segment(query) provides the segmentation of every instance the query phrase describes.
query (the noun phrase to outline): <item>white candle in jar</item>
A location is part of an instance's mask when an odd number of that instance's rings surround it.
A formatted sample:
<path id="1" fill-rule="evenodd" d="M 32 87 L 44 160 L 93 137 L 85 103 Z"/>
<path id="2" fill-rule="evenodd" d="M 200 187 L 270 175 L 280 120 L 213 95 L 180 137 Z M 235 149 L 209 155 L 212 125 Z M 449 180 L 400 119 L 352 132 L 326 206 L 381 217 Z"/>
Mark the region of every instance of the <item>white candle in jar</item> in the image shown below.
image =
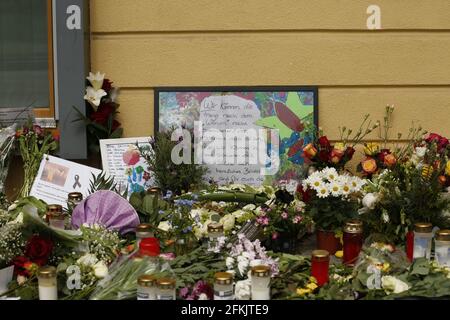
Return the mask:
<path id="1" fill-rule="evenodd" d="M 436 232 L 435 239 L 435 259 L 438 263 L 441 266 L 450 267 L 450 230 L 440 230 Z"/>
<path id="2" fill-rule="evenodd" d="M 156 281 L 155 277 L 154 277 L 150 275 L 143 275 L 138 278 L 137 300 L 156 300 L 156 290 L 155 285 Z"/>
<path id="3" fill-rule="evenodd" d="M 429 260 L 431 255 L 432 237 L 432 223 L 416 223 L 414 226 L 414 246 L 413 257 L 414 259 L 423 257 Z"/>
<path id="4" fill-rule="evenodd" d="M 251 296 L 252 300 L 270 300 L 270 267 L 262 265 L 252 267 L 251 272 Z"/>
<path id="5" fill-rule="evenodd" d="M 215 274 L 214 281 L 214 300 L 234 300 L 233 283 L 233 276 L 231 273 L 225 272 L 219 272 Z"/>
<path id="6" fill-rule="evenodd" d="M 39 270 L 38 274 L 38 278 L 39 300 L 58 300 L 57 287 L 56 268 L 48 266 L 47 267 L 43 267 Z"/>
<path id="7" fill-rule="evenodd" d="M 166 278 L 162 278 L 157 280 L 157 285 L 156 300 L 176 300 L 176 282 L 174 279 Z"/>

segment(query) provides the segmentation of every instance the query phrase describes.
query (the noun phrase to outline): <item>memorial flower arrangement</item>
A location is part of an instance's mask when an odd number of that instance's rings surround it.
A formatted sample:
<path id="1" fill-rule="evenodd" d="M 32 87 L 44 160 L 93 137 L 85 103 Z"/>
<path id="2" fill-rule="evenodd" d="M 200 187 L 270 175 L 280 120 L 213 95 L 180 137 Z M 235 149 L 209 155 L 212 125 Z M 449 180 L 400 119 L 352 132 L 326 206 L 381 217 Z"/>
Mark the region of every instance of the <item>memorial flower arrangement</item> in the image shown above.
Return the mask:
<path id="1" fill-rule="evenodd" d="M 327 167 L 320 171 L 316 171 L 303 181 L 302 186 L 303 190 L 311 193 L 311 199 L 307 206 L 317 227 L 322 230 L 339 231 L 346 221 L 357 216 L 357 210 L 359 205 L 358 201 L 361 195 L 362 187 L 367 183 L 363 179 L 347 174 L 339 174 L 336 169 Z"/>
<path id="2" fill-rule="evenodd" d="M 123 128 L 121 128 L 121 124 L 117 119 L 119 104 L 116 102 L 119 90 L 113 86 L 113 82 L 105 77 L 105 74 L 99 72 L 95 73 L 90 72 L 87 81 L 86 92 L 84 98 L 86 102 L 86 115 L 74 107 L 79 117 L 78 121 L 83 121 L 86 125 L 88 137 L 88 146 L 90 151 L 94 153 L 99 153 L 99 139 L 105 139 L 121 138 L 123 134 Z"/>
<path id="3" fill-rule="evenodd" d="M 46 154 L 51 154 L 58 149 L 58 142 L 59 138 L 57 133 L 52 133 L 29 121 L 29 123 L 16 131 L 16 138 L 18 142 L 20 154 L 23 160 L 24 176 L 24 181 L 21 189 L 19 193 L 19 198 L 26 197 L 28 196 L 35 178 L 39 169 L 41 161 Z"/>
<path id="4" fill-rule="evenodd" d="M 445 227 L 449 226 L 449 218 L 442 213 L 449 207 L 449 200 L 442 195 L 447 182 L 442 179 L 445 174 L 448 158 L 448 140 L 435 134 L 431 134 L 415 144 L 415 148 L 391 168 L 383 170 L 369 181 L 364 188 L 365 194 L 362 202 L 363 206 L 359 211 L 369 233 L 380 233 L 389 241 L 396 243 L 402 242 L 406 234 L 416 222 L 431 222 L 434 226 Z"/>
<path id="5" fill-rule="evenodd" d="M 0 128 L 0 195 L 5 193 L 5 189 L 4 184 L 8 173 L 9 161 L 14 145 L 15 137 L 15 125 L 5 128 Z"/>

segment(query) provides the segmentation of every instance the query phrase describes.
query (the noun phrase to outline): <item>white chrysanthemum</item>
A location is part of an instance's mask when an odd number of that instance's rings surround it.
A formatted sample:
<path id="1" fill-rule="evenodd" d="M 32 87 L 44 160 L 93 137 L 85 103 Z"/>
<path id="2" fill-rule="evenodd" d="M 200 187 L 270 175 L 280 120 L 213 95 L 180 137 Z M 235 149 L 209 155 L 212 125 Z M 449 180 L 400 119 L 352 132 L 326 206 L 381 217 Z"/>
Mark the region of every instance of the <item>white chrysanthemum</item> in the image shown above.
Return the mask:
<path id="1" fill-rule="evenodd" d="M 349 182 L 353 191 L 355 192 L 359 192 L 364 185 L 365 185 L 366 181 L 357 177 L 351 177 L 349 180 Z"/>
<path id="2" fill-rule="evenodd" d="M 336 197 L 341 195 L 341 188 L 340 184 L 336 182 L 332 182 L 329 187 L 329 189 L 332 195 Z"/>
<path id="3" fill-rule="evenodd" d="M 342 184 L 341 189 L 342 195 L 346 195 L 350 194 L 352 190 L 350 186 L 351 185 L 347 183 L 343 183 L 345 184 Z"/>

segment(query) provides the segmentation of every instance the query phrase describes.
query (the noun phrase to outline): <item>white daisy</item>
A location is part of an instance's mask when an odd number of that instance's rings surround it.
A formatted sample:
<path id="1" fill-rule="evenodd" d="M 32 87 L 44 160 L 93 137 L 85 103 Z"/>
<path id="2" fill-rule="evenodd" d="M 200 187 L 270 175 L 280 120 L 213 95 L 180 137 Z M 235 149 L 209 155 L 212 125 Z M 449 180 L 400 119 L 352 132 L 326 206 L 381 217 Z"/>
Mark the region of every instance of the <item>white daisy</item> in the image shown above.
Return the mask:
<path id="1" fill-rule="evenodd" d="M 341 195 L 341 186 L 336 182 L 332 182 L 329 187 L 329 189 L 332 195 L 336 197 Z"/>
<path id="2" fill-rule="evenodd" d="M 326 179 L 331 182 L 337 179 L 338 176 L 339 178 L 339 175 L 336 169 L 334 168 L 326 168 L 323 170 L 323 174 Z"/>
<path id="3" fill-rule="evenodd" d="M 321 198 L 325 198 L 329 196 L 329 191 L 328 189 L 324 184 L 320 189 L 316 190 L 317 194 L 318 197 Z"/>
<path id="4" fill-rule="evenodd" d="M 312 177 L 307 179 L 311 180 L 308 183 L 310 187 L 317 190 L 317 189 L 322 187 L 323 185 L 322 179 L 319 177 Z"/>
<path id="5" fill-rule="evenodd" d="M 351 193 L 351 189 L 350 184 L 347 183 L 343 183 L 341 187 L 341 191 L 343 195 L 347 195 Z"/>

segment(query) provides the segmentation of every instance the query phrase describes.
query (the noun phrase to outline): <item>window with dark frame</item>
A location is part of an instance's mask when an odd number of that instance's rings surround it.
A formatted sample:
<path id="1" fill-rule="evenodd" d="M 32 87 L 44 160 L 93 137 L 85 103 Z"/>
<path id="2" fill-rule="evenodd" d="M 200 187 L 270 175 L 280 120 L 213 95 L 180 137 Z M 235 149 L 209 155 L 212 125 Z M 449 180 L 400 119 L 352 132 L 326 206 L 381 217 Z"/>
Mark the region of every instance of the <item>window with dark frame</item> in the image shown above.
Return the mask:
<path id="1" fill-rule="evenodd" d="M 55 118 L 53 58 L 53 43 L 52 0 L 0 0 L 0 107 L 1 108 L 23 108 L 28 107 L 33 108 L 34 113 L 37 118 Z"/>

